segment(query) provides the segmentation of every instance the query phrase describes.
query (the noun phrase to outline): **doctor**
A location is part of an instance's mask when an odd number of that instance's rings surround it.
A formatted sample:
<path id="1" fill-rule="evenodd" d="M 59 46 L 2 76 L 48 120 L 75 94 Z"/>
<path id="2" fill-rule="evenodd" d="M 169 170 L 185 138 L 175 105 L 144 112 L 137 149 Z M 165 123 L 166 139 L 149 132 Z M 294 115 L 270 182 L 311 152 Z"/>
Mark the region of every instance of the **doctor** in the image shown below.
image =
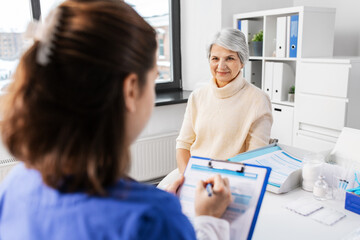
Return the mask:
<path id="1" fill-rule="evenodd" d="M 4 143 L 12 154 L 22 162 L 16 166 L 0 186 L 0 239 L 68 239 L 195 239 L 195 232 L 199 239 L 229 239 L 229 222 L 219 219 L 232 199 L 228 181 L 218 175 L 207 180 L 213 187 L 213 196 L 209 198 L 205 188 L 206 182 L 199 182 L 195 198 L 195 229 L 181 210 L 178 198 L 172 194 L 138 182 L 128 177 L 128 170 L 131 163 L 129 148 L 144 127 L 151 114 L 154 103 L 154 86 L 158 73 L 156 63 L 156 31 L 122 0 L 68 0 L 55 9 L 45 21 L 45 25 L 37 31 L 36 40 L 29 50 L 22 56 L 8 93 L 1 103 L 1 134 Z M 181 178 L 168 188 L 174 193 L 184 179 Z"/>

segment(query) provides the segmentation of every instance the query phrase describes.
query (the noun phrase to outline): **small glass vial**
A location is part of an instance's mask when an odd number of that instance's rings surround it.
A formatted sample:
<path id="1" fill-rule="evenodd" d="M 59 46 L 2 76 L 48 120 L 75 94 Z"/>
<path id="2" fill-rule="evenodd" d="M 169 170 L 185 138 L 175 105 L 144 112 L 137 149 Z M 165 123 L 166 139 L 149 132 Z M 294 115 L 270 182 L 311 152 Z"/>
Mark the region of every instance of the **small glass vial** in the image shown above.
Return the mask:
<path id="1" fill-rule="evenodd" d="M 315 199 L 320 200 L 325 200 L 327 199 L 327 195 L 329 188 L 329 187 L 326 181 L 324 176 L 320 175 L 314 185 L 313 191 L 313 195 Z"/>

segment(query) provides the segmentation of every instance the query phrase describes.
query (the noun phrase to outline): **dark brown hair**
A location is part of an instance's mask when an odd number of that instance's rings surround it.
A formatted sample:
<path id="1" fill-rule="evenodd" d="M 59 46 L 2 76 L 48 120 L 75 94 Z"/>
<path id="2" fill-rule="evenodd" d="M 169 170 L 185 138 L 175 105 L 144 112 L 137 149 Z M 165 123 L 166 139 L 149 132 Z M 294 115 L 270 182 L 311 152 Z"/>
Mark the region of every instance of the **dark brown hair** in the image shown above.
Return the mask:
<path id="1" fill-rule="evenodd" d="M 49 62 L 45 67 L 36 63 L 36 56 L 39 46 L 38 41 L 22 56 L 8 93 L 2 101 L 2 112 L 3 120 L 1 128 L 2 138 L 11 153 L 29 167 L 40 170 L 45 184 L 65 192 L 84 191 L 93 194 L 106 194 L 105 188 L 111 185 L 120 177 L 126 177 L 130 162 L 125 144 L 125 107 L 123 95 L 123 81 L 131 72 L 138 75 L 140 88 L 145 85 L 147 72 L 155 65 L 154 56 L 156 49 L 156 35 L 154 29 L 139 16 L 132 8 L 122 1 L 108 0 L 76 1 L 65 1 L 60 7 L 61 14 L 54 38 Z"/>

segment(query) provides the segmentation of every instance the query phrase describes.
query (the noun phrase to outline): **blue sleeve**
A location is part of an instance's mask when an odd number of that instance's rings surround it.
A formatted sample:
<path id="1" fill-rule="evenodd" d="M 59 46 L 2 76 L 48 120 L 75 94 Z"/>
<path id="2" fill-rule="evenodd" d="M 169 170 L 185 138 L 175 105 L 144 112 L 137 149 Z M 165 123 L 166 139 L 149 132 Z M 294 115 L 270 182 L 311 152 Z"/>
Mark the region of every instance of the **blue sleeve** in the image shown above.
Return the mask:
<path id="1" fill-rule="evenodd" d="M 1 225 L 1 221 L 3 208 L 5 195 L 9 184 L 10 184 L 12 179 L 16 176 L 16 173 L 18 170 L 22 165 L 23 164 L 18 164 L 18 166 L 13 167 L 13 168 L 3 180 L 0 185 L 0 227 Z"/>
<path id="2" fill-rule="evenodd" d="M 174 197 L 167 199 L 167 201 L 161 201 L 161 203 L 151 207 L 142 215 L 139 222 L 137 239 L 145 239 L 150 240 L 167 239 L 176 240 L 185 239 L 187 240 L 192 239 L 196 239 L 195 232 L 192 225 L 186 216 L 182 213 L 180 204 L 177 198 Z"/>

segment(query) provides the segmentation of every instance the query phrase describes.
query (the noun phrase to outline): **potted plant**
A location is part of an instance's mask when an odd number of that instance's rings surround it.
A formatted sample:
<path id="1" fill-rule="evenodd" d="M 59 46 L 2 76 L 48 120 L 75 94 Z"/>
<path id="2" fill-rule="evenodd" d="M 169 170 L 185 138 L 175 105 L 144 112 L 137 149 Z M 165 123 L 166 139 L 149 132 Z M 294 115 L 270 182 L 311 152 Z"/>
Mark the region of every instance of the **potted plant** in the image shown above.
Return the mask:
<path id="1" fill-rule="evenodd" d="M 294 102 L 295 90 L 295 86 L 291 86 L 288 93 L 288 101 L 290 102 Z"/>
<path id="2" fill-rule="evenodd" d="M 253 55 L 256 56 L 262 56 L 263 37 L 263 30 L 260 31 L 260 32 L 254 35 L 252 39 Z"/>

